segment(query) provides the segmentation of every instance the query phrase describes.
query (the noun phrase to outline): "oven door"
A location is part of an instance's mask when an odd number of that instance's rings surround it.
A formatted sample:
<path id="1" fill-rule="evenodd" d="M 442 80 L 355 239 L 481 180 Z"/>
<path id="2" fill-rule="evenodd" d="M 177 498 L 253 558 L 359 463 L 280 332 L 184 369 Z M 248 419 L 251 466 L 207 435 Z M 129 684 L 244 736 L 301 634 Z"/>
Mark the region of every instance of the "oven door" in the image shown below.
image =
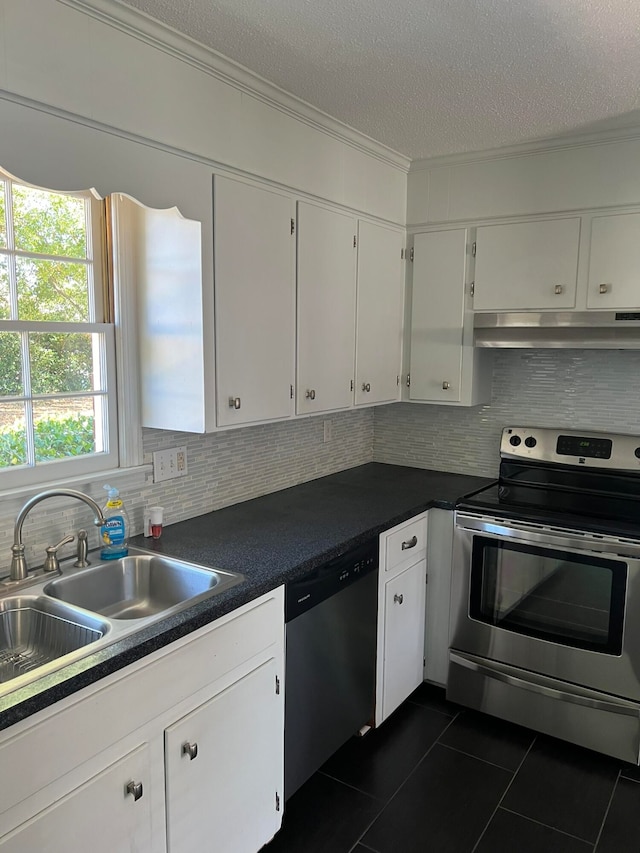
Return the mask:
<path id="1" fill-rule="evenodd" d="M 631 700 L 640 700 L 640 619 L 629 618 L 629 614 L 640 613 L 640 543 L 620 539 L 460 512 L 456 516 L 451 607 L 450 649 Z"/>

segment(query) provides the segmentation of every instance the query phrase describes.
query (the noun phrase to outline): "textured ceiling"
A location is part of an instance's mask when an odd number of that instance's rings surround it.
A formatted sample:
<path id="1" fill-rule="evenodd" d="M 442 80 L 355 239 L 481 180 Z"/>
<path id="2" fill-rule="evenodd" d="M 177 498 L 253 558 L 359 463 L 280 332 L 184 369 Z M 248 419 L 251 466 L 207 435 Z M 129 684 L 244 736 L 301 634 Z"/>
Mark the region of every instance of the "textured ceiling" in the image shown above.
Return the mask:
<path id="1" fill-rule="evenodd" d="M 144 12 L 243 65 L 291 93 L 413 159 L 483 149 L 569 133 L 640 124 L 640 0 L 375 0 L 127 0 L 126 4 Z"/>

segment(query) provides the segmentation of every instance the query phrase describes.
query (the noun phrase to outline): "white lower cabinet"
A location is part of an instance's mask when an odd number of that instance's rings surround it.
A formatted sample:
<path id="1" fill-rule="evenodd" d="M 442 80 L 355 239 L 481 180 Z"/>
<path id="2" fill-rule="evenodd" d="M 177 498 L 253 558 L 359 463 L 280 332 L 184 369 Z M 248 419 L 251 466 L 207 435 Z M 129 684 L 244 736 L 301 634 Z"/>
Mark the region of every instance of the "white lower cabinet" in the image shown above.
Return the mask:
<path id="1" fill-rule="evenodd" d="M 427 528 L 427 514 L 424 513 L 382 534 L 380 538 L 380 566 L 379 573 L 376 705 L 375 718 L 376 726 L 381 723 L 423 682 L 424 652 Z"/>
<path id="2" fill-rule="evenodd" d="M 213 840 L 216 853 L 253 853 L 275 834 L 280 824 L 277 797 L 282 795 L 273 771 L 282 763 L 283 743 L 278 724 L 281 702 L 274 688 L 279 671 L 275 661 L 271 659 L 167 729 L 165 733 L 165 749 L 168 853 L 199 853 L 210 848 Z"/>
<path id="3" fill-rule="evenodd" d="M 182 853 L 215 849 L 219 853 L 255 853 L 275 835 L 282 818 L 284 710 L 284 599 L 282 587 L 69 698 L 0 733 L 0 852 L 8 853 Z"/>
<path id="4" fill-rule="evenodd" d="M 426 560 L 423 559 L 386 583 L 385 588 L 384 684 L 383 699 L 383 717 L 388 717 L 419 685 L 423 680 L 423 656 L 425 621 L 424 617 L 426 574 Z"/>
<path id="5" fill-rule="evenodd" d="M 149 778 L 149 744 L 141 744 L 137 749 L 95 775 L 79 787 L 14 830 L 0 840 L 0 850 L 5 853 L 69 853 L 76 850 L 103 853 L 148 851 L 152 849 L 152 825 L 151 800 L 144 790 Z"/>

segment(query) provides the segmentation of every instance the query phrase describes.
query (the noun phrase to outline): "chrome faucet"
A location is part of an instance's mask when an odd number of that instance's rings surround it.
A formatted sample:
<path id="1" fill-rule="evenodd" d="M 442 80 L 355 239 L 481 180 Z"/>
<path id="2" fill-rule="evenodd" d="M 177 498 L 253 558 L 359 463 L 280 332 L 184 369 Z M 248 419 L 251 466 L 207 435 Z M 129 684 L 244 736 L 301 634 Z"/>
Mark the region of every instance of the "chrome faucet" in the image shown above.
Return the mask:
<path id="1" fill-rule="evenodd" d="M 9 578 L 9 582 L 25 580 L 28 574 L 28 569 L 24 555 L 25 547 L 22 541 L 22 530 L 24 521 L 32 508 L 45 499 L 52 497 L 71 497 L 82 501 L 90 507 L 95 515 L 94 524 L 99 527 L 106 522 L 99 505 L 89 496 L 79 491 L 61 488 L 41 492 L 30 499 L 23 506 L 16 519 L 14 530 L 14 543 L 11 547 L 13 556 L 11 563 Z"/>

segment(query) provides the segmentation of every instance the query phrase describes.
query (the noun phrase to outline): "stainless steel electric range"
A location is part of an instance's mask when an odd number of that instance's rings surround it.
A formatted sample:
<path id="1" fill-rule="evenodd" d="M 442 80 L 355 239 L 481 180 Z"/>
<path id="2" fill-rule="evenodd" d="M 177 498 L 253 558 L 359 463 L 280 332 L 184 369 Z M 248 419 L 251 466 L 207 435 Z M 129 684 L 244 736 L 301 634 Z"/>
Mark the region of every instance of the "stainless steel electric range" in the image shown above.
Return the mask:
<path id="1" fill-rule="evenodd" d="M 499 482 L 466 499 L 455 512 L 448 698 L 456 702 L 637 764 L 640 752 L 640 436 L 517 427 L 503 429 Z"/>

